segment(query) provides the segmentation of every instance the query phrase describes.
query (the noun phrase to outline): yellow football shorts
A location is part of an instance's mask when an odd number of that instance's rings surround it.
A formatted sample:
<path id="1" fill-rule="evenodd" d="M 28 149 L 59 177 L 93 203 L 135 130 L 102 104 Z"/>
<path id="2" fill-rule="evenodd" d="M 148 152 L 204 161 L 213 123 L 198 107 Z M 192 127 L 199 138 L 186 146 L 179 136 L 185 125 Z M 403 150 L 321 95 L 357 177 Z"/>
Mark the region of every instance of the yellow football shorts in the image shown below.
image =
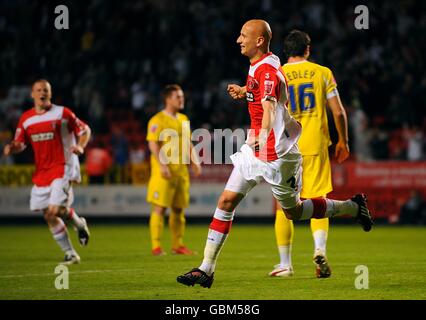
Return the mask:
<path id="1" fill-rule="evenodd" d="M 189 205 L 189 200 L 190 182 L 189 175 L 175 176 L 168 180 L 163 178 L 158 174 L 153 174 L 150 178 L 148 185 L 147 196 L 147 202 L 159 206 L 168 208 L 172 207 L 177 208 L 187 208 Z"/>
<path id="2" fill-rule="evenodd" d="M 303 164 L 302 183 L 301 198 L 313 198 L 320 197 L 326 195 L 332 191 L 333 189 L 332 185 L 331 168 L 328 151 L 328 149 L 325 149 L 317 155 L 309 156 L 303 156 Z"/>

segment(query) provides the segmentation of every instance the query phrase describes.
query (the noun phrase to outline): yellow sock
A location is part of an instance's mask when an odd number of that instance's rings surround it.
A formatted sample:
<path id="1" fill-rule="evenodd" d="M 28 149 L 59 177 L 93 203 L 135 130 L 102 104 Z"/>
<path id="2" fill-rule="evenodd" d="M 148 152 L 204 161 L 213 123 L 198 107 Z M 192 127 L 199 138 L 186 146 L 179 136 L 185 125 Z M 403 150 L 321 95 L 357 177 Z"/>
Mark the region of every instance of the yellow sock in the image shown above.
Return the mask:
<path id="1" fill-rule="evenodd" d="M 177 211 L 172 210 L 169 216 L 169 227 L 171 232 L 172 242 L 172 247 L 173 249 L 177 249 L 182 246 L 183 246 L 183 239 L 185 228 L 186 221 L 185 219 L 184 212 L 183 210 Z"/>
<path id="2" fill-rule="evenodd" d="M 314 232 L 318 230 L 323 230 L 326 232 L 328 232 L 329 228 L 329 218 L 325 218 L 321 219 L 311 219 L 311 229 L 312 233 L 316 233 Z"/>
<path id="3" fill-rule="evenodd" d="M 283 246 L 288 246 L 292 244 L 294 230 L 293 221 L 287 219 L 284 213 L 280 208 L 276 212 L 275 229 L 276 239 L 278 247 Z"/>
<path id="4" fill-rule="evenodd" d="M 311 229 L 313 236 L 315 244 L 315 250 L 319 249 L 325 253 L 326 251 L 326 244 L 328 235 L 329 225 L 329 220 L 328 218 L 325 218 L 321 219 L 311 219 Z"/>
<path id="5" fill-rule="evenodd" d="M 164 217 L 160 214 L 152 210 L 149 223 L 150 229 L 151 241 L 152 245 L 152 249 L 154 249 L 158 247 L 161 247 L 161 238 L 164 226 Z"/>

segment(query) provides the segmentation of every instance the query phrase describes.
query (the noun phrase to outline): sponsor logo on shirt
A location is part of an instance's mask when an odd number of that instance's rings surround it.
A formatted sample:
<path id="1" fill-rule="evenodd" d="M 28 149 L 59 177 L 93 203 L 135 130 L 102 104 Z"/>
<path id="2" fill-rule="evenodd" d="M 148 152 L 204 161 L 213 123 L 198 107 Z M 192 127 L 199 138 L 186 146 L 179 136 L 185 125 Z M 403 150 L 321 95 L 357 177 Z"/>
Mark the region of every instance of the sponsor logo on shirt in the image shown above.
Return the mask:
<path id="1" fill-rule="evenodd" d="M 246 92 L 246 97 L 247 101 L 252 102 L 254 101 L 254 96 L 252 92 Z"/>
<path id="2" fill-rule="evenodd" d="M 39 142 L 43 141 L 52 140 L 54 139 L 54 133 L 52 132 L 44 132 L 46 133 L 32 134 L 31 137 L 32 141 L 35 142 Z"/>

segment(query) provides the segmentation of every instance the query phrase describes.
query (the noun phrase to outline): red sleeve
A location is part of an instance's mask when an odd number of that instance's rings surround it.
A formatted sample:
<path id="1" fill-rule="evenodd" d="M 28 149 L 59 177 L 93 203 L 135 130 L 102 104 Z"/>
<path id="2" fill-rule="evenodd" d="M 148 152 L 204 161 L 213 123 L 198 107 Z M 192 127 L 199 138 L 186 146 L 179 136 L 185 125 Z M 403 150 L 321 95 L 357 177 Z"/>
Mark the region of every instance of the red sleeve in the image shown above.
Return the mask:
<path id="1" fill-rule="evenodd" d="M 77 118 L 75 114 L 68 108 L 64 107 L 63 116 L 63 118 L 68 120 L 68 127 L 70 131 L 70 132 L 74 132 L 75 135 L 79 136 L 86 132 L 86 125 L 84 122 Z"/>
<path id="2" fill-rule="evenodd" d="M 279 101 L 280 89 L 280 83 L 281 81 L 277 75 L 277 70 L 270 66 L 266 65 L 265 64 L 265 68 L 261 68 L 258 72 L 257 80 L 259 84 L 259 88 L 261 97 L 261 101 L 268 99 L 275 99 L 275 101 Z"/>
<path id="3" fill-rule="evenodd" d="M 17 128 L 15 132 L 14 141 L 20 142 L 26 145 L 28 144 L 28 141 L 26 132 L 23 126 L 24 119 L 21 117 L 18 124 Z"/>

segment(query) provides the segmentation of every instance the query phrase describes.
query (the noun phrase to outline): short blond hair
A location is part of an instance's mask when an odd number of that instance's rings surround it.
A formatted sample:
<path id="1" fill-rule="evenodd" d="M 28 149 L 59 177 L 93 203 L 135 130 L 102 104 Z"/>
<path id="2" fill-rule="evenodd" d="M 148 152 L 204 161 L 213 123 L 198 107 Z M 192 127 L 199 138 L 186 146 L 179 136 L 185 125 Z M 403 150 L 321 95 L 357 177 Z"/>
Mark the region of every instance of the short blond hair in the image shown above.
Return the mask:
<path id="1" fill-rule="evenodd" d="M 50 85 L 49 81 L 45 79 L 41 78 L 39 79 L 38 79 L 32 83 L 31 89 L 33 89 L 35 85 L 35 84 L 40 83 L 46 83 Z"/>
<path id="2" fill-rule="evenodd" d="M 170 85 L 166 85 L 162 92 L 162 97 L 164 104 L 166 100 L 173 92 L 181 90 L 183 91 L 181 87 L 177 84 L 168 84 Z"/>

